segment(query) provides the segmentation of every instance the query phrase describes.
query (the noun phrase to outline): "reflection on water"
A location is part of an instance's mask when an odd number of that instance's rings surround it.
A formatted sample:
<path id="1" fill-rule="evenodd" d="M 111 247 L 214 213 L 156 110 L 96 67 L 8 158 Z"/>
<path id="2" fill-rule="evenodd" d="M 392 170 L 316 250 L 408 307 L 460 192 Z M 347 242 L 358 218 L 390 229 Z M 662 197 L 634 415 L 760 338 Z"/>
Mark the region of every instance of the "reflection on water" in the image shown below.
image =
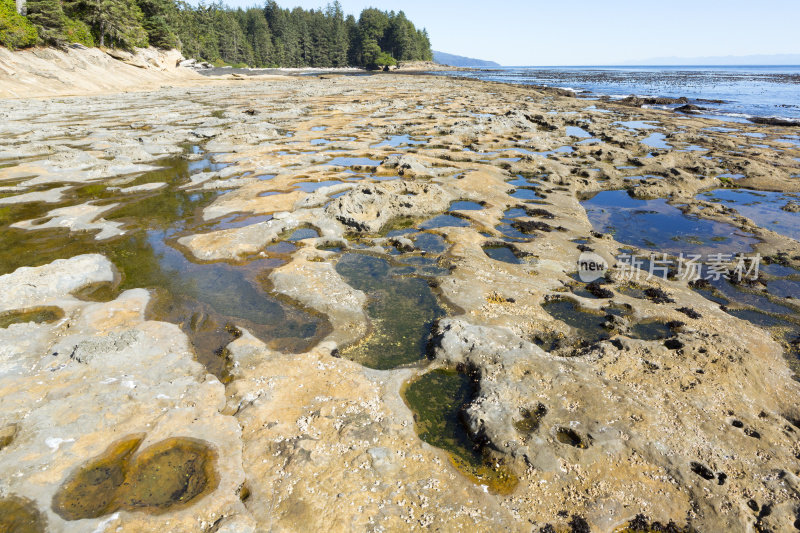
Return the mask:
<path id="1" fill-rule="evenodd" d="M 706 255 L 716 253 L 747 253 L 751 251 L 751 245 L 757 242 L 755 238 L 728 224 L 684 215 L 679 209 L 667 203 L 665 199 L 641 200 L 632 198 L 624 191 L 608 191 L 599 193 L 590 199 L 581 202 L 595 230 L 604 233 L 612 233 L 617 241 L 634 246 L 671 254 L 677 256 L 681 253 Z"/>
<path id="2" fill-rule="evenodd" d="M 117 291 L 135 288 L 151 289 L 154 297 L 148 309 L 148 319 L 163 320 L 177 324 L 189 335 L 200 361 L 216 376 L 225 377 L 227 364 L 220 349 L 237 333 L 234 326 L 244 327 L 275 349 L 289 351 L 306 350 L 325 334 L 328 326 L 323 319 L 298 309 L 268 294 L 267 272 L 286 261 L 279 255 L 260 259 L 238 266 L 225 263 L 200 264 L 189 261 L 174 241 L 185 232 L 204 231 L 215 226 L 215 222 L 204 223 L 198 213 L 220 193 L 216 191 L 186 192 L 177 187 L 189 181 L 190 169 L 209 167 L 177 157 L 162 161 L 163 168 L 149 173 L 136 180 L 162 181 L 169 185 L 152 193 L 121 196 L 100 183 L 76 187 L 61 205 L 42 204 L 11 205 L 5 208 L 0 235 L 0 270 L 4 274 L 22 266 L 38 266 L 55 260 L 85 253 L 101 253 L 114 263 L 122 278 L 116 290 L 105 290 L 105 298 L 113 298 Z M 94 233 L 52 229 L 25 230 L 7 227 L 10 222 L 45 216 L 50 209 L 98 199 L 121 203 L 118 207 L 106 214 L 106 220 L 124 222 L 126 233 L 121 237 L 104 241 L 94 240 Z M 223 219 L 222 225 L 235 225 L 233 221 Z"/>
<path id="3" fill-rule="evenodd" d="M 643 139 L 641 143 L 652 148 L 661 149 L 670 149 L 671 147 L 666 141 L 665 135 L 661 133 L 652 133 L 651 135 Z"/>
<path id="4" fill-rule="evenodd" d="M 510 247 L 495 245 L 490 245 L 482 247 L 487 256 L 495 260 L 512 264 L 521 264 L 522 262 Z"/>
<path id="5" fill-rule="evenodd" d="M 784 193 L 748 190 L 749 189 L 717 189 L 697 195 L 699 199 L 722 204 L 736 209 L 741 215 L 751 219 L 758 225 L 796 240 L 800 241 L 800 212 L 789 212 L 781 209 L 791 202 L 800 203 L 800 195 L 793 193 Z"/>
<path id="6" fill-rule="evenodd" d="M 395 148 L 402 146 L 422 145 L 427 144 L 427 140 L 416 140 L 407 135 L 394 135 L 378 144 L 370 146 L 372 148 L 390 147 Z"/>
<path id="7" fill-rule="evenodd" d="M 364 157 L 336 157 L 327 162 L 326 165 L 347 167 L 360 166 L 377 166 L 381 164 L 381 160 L 376 160 Z"/>
<path id="8" fill-rule="evenodd" d="M 591 134 L 579 127 L 573 126 L 566 126 L 566 132 L 567 136 L 582 138 L 586 138 L 591 137 Z"/>

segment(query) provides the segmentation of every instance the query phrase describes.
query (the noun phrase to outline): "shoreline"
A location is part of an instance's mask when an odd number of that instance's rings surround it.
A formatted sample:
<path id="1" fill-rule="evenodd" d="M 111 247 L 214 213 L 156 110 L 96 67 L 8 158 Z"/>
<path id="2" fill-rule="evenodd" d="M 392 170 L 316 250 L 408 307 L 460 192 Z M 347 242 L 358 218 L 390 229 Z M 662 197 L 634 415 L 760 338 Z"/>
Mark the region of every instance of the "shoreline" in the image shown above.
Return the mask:
<path id="1" fill-rule="evenodd" d="M 183 437 L 214 450 L 214 481 L 203 497 L 153 513 L 127 511 L 84 520 L 87 528 L 120 527 L 124 531 L 196 529 L 200 522 L 230 531 L 349 529 L 527 530 L 586 523 L 594 532 L 656 521 L 699 530 L 786 529 L 795 521 L 799 367 L 775 333 L 734 315 L 679 279 L 643 279 L 632 285 L 614 264 L 599 291 L 575 279 L 578 260 L 588 250 L 610 259 L 629 247 L 620 231 L 599 233 L 578 195 L 630 190 L 630 201 L 664 199 L 695 217 L 727 223 L 730 241 L 742 230 L 762 240 L 759 252 L 800 269 L 800 243 L 698 195 L 728 185 L 800 194 L 800 149 L 780 141 L 795 129 L 744 124 L 735 131 L 715 131 L 718 121 L 565 96 L 557 91 L 495 82 L 397 72 L 371 76 L 270 76 L 220 80 L 193 77 L 154 91 L 0 101 L 1 202 L 11 207 L 3 229 L 12 250 L 35 250 L 35 260 L 14 252 L 2 257 L 5 313 L 56 307 L 63 314 L 49 322 L 20 322 L 0 329 L 6 351 L 0 354 L 0 396 L 7 402 L 0 429 L 15 427 L 0 459 L 3 494 L 17 494 L 47 518 L 51 531 L 68 531 L 75 523 L 54 512 L 51 503 L 71 474 L 102 455 L 123 437 L 146 435 L 133 464 L 151 448 Z M 407 399 L 408 385 L 441 368 L 468 370 L 475 379 L 473 395 L 459 418 L 493 461 L 477 467 L 422 437 L 419 413 Z M 308 311 L 328 319 L 313 332 L 325 337 L 310 348 L 291 349 L 256 329 L 258 320 L 312 329 Z M 412 362 L 373 368 L 364 354 L 387 338 L 398 346 L 424 345 Z M 393 338 L 386 316 L 410 320 L 431 311 L 430 336 Z M 183 278 L 208 292 L 223 291 L 234 304 L 188 292 L 160 301 L 173 280 Z M 208 339 L 227 339 L 219 353 L 225 373 L 200 364 L 200 342 L 219 348 Z M 639 121 L 654 121 L 668 148 L 647 146 L 652 130 L 637 128 Z M 102 298 L 76 296 L 99 282 L 112 286 Z M 508 468 L 515 483 L 493 477 L 491 463 Z M 650 338 L 639 332 L 654 324 L 669 332 Z M 250 309 L 269 306 L 282 310 L 266 319 Z M 192 313 L 174 314 L 183 297 Z M 797 296 L 782 303 L 798 311 Z M 753 513 L 751 501 L 772 513 Z M 216 320 L 214 336 L 202 329 Z"/>
<path id="2" fill-rule="evenodd" d="M 577 97 L 605 101 L 623 102 L 634 107 L 658 106 L 691 115 L 713 114 L 723 120 L 738 122 L 750 118 L 760 120 L 773 119 L 773 125 L 779 125 L 779 119 L 787 122 L 781 125 L 796 126 L 800 123 L 800 115 L 789 113 L 790 108 L 796 107 L 795 99 L 800 97 L 800 93 L 785 93 L 785 101 L 770 101 L 773 109 L 757 112 L 753 107 L 764 103 L 770 92 L 747 93 L 752 89 L 742 77 L 755 76 L 744 66 L 731 66 L 708 72 L 702 66 L 686 67 L 685 71 L 677 71 L 668 67 L 648 66 L 628 69 L 624 67 L 566 67 L 554 70 L 549 67 L 536 68 L 512 67 L 497 70 L 481 69 L 483 75 L 474 76 L 480 79 L 487 79 L 492 77 L 505 78 L 492 80 L 521 85 L 540 85 L 549 80 L 553 81 L 543 85 L 573 92 Z M 769 72 L 767 80 L 761 79 L 766 75 L 760 74 L 750 81 L 755 84 L 782 83 L 781 88 L 771 90 L 785 92 L 800 81 L 800 71 L 797 66 L 785 66 L 783 72 Z M 728 84 L 734 84 L 741 92 L 737 94 L 736 87 L 723 89 Z M 687 86 L 692 88 L 688 90 L 680 89 Z"/>

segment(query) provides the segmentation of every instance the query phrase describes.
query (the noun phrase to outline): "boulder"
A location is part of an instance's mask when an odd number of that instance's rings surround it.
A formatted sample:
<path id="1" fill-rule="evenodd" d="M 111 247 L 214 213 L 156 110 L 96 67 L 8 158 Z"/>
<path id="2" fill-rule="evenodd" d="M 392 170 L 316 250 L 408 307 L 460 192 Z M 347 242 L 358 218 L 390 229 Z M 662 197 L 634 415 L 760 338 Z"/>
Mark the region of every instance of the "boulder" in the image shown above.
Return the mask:
<path id="1" fill-rule="evenodd" d="M 690 114 L 697 113 L 703 110 L 705 108 L 691 104 L 686 104 L 674 109 L 678 112 Z"/>

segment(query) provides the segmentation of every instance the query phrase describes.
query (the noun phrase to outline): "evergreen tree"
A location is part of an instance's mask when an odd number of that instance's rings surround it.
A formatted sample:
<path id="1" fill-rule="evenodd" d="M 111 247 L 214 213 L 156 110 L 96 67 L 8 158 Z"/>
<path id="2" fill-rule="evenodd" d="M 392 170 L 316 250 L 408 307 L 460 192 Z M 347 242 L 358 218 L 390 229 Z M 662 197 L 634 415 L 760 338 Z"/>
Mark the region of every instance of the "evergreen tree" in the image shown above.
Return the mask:
<path id="1" fill-rule="evenodd" d="M 173 0 L 137 0 L 138 6 L 142 12 L 144 18 L 143 25 L 148 37 L 149 44 L 156 47 L 166 49 L 173 48 L 178 46 L 178 39 L 174 30 L 175 18 L 177 14 L 177 6 Z"/>
<path id="2" fill-rule="evenodd" d="M 147 45 L 147 34 L 142 25 L 144 16 L 138 6 L 131 0 L 77 0 L 73 5 L 82 15 L 82 19 L 88 24 L 98 39 L 99 46 L 104 47 L 107 42 L 113 46 L 128 48 Z"/>
<path id="3" fill-rule="evenodd" d="M 219 5 L 213 12 L 213 21 L 215 32 L 218 37 L 218 44 L 219 58 L 228 63 L 237 63 L 252 64 L 252 50 L 249 43 L 242 30 L 234 14 L 230 11 L 224 9 Z"/>
<path id="4" fill-rule="evenodd" d="M 348 63 L 349 33 L 341 5 L 338 0 L 332 4 L 328 4 L 326 11 L 326 16 L 328 20 L 328 51 L 327 55 L 328 61 L 328 66 L 337 67 L 345 67 Z"/>
<path id="5" fill-rule="evenodd" d="M 56 46 L 62 46 L 67 43 L 63 35 L 64 29 L 65 15 L 60 0 L 29 0 L 26 5 L 27 11 L 27 18 L 36 28 L 40 40 L 45 43 Z"/>
<path id="6" fill-rule="evenodd" d="M 239 20 L 243 30 L 249 41 L 252 51 L 253 57 L 252 64 L 256 67 L 266 67 L 274 63 L 272 55 L 273 51 L 272 42 L 269 26 L 265 18 L 262 10 L 256 8 L 252 8 L 247 10 Z"/>
<path id="7" fill-rule="evenodd" d="M 60 46 L 69 41 L 81 42 L 90 46 L 94 44 L 128 47 L 150 45 L 163 48 L 179 47 L 185 56 L 211 61 L 257 66 L 318 67 L 366 66 L 373 69 L 399 61 L 431 59 L 430 42 L 426 30 L 418 30 L 403 12 L 386 12 L 372 8 L 363 10 L 358 19 L 351 15 L 346 17 L 338 0 L 319 10 L 282 9 L 275 0 L 268 0 L 263 8 L 231 9 L 219 3 L 191 5 L 182 0 L 28 0 L 29 21 L 35 25 L 41 41 Z"/>

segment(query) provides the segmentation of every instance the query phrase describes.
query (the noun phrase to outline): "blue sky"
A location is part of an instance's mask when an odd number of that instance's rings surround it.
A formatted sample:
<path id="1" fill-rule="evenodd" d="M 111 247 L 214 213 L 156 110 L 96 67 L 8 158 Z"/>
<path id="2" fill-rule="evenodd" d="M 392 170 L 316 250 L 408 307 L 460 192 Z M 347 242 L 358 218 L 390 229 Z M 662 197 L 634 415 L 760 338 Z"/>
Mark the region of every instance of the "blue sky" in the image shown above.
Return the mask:
<path id="1" fill-rule="evenodd" d="M 345 13 L 357 15 L 364 7 L 375 7 L 386 10 L 403 10 L 416 25 L 426 27 L 431 35 L 433 48 L 445 52 L 496 61 L 504 65 L 588 65 L 611 64 L 665 56 L 686 57 L 766 54 L 800 54 L 800 0 L 674 0 L 667 2 L 620 0 L 513 1 L 441 0 L 340 0 Z M 277 0 L 282 7 L 320 8 L 326 4 L 328 0 Z M 236 8 L 262 4 L 259 0 L 227 0 L 228 4 Z"/>

